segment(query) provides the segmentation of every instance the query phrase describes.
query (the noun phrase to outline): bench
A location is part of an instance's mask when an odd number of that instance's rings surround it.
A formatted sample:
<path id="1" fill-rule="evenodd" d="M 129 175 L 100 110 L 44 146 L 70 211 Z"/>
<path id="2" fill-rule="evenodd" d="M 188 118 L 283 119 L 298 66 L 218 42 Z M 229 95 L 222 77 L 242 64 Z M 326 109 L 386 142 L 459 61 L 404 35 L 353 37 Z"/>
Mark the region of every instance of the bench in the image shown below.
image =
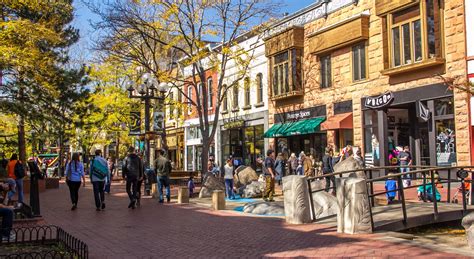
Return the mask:
<path id="1" fill-rule="evenodd" d="M 199 171 L 191 171 L 177 170 L 173 170 L 170 175 L 170 180 L 171 184 L 182 185 L 187 185 L 187 182 L 192 173 L 194 179 L 194 183 L 196 184 L 201 183 L 201 175 Z"/>

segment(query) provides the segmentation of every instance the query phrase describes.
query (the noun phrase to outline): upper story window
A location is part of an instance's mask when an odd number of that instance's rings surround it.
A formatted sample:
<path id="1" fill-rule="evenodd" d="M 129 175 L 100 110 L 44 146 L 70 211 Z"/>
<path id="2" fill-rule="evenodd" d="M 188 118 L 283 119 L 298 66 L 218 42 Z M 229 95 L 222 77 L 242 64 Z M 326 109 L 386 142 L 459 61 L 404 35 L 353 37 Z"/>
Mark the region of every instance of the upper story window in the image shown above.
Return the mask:
<path id="1" fill-rule="evenodd" d="M 192 105 L 191 101 L 189 101 L 193 99 L 193 86 L 188 86 L 187 93 L 188 99 L 189 97 L 188 104 L 188 114 L 190 115 L 192 112 Z"/>
<path id="2" fill-rule="evenodd" d="M 239 99 L 238 101 L 239 97 L 238 99 L 239 91 L 239 86 L 236 84 L 235 84 L 232 89 L 233 89 L 233 97 L 232 95 L 233 99 L 232 108 L 234 109 L 238 109 L 239 105 L 238 106 Z"/>
<path id="3" fill-rule="evenodd" d="M 441 21 L 440 17 L 442 10 L 440 5 L 440 1 L 434 0 L 423 0 L 418 3 L 401 10 L 387 14 L 386 19 L 389 43 L 388 46 L 390 50 L 389 55 L 389 63 L 391 68 L 400 67 L 422 62 L 442 56 L 441 51 Z"/>
<path id="4" fill-rule="evenodd" d="M 271 58 L 272 66 L 272 82 L 273 96 L 276 97 L 295 91 L 300 90 L 302 83 L 302 70 L 301 61 L 302 51 L 301 49 L 293 48 L 280 53 L 275 55 Z"/>
<path id="5" fill-rule="evenodd" d="M 257 86 L 257 103 L 262 103 L 263 101 L 263 76 L 260 72 L 259 74 L 257 74 L 256 82 Z"/>
<path id="6" fill-rule="evenodd" d="M 174 115 L 175 102 L 174 98 L 174 94 L 175 93 L 171 92 L 169 94 L 169 103 L 170 101 L 169 109 L 169 113 L 170 117 L 173 117 Z"/>
<path id="7" fill-rule="evenodd" d="M 202 91 L 203 85 L 200 81 L 200 83 L 198 83 L 197 88 L 197 98 L 195 99 L 199 99 L 198 98 L 204 102 L 205 101 L 207 100 L 204 100 L 204 97 L 202 93 L 203 93 Z M 205 103 L 201 103 L 202 106 Z"/>
<path id="8" fill-rule="evenodd" d="M 331 87 L 332 83 L 331 72 L 331 55 L 327 55 L 325 56 L 321 56 L 320 59 L 320 73 L 321 71 L 320 79 L 321 77 L 320 82 L 321 88 L 326 88 Z"/>
<path id="9" fill-rule="evenodd" d="M 177 97 L 178 97 L 177 104 L 177 111 L 178 117 L 182 115 L 182 95 L 179 91 Z"/>
<path id="10" fill-rule="evenodd" d="M 245 106 L 249 106 L 250 104 L 250 80 L 247 76 L 244 80 L 244 100 Z"/>
<path id="11" fill-rule="evenodd" d="M 208 89 L 207 87 L 208 93 L 208 107 L 211 108 L 213 107 L 213 81 L 211 77 L 210 76 L 207 80 L 207 85 Z"/>
<path id="12" fill-rule="evenodd" d="M 363 43 L 352 47 L 352 55 L 353 81 L 356 81 L 366 79 L 367 70 L 366 63 L 366 47 L 365 43 Z"/>
<path id="13" fill-rule="evenodd" d="M 222 112 L 227 112 L 228 110 L 228 104 L 227 85 L 223 85 L 222 88 L 224 91 L 222 101 Z"/>

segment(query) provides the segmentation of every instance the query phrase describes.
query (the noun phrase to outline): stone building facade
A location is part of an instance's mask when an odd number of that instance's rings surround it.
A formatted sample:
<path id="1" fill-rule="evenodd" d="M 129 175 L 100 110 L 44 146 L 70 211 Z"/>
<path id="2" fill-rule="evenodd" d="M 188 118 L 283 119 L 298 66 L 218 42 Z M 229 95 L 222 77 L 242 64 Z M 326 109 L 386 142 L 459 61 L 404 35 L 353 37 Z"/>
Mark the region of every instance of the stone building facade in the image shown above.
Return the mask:
<path id="1" fill-rule="evenodd" d="M 432 0 L 372 0 L 368 1 L 334 0 L 318 2 L 276 23 L 265 37 L 269 79 L 269 117 L 271 128 L 265 134 L 270 140 L 270 145 L 280 151 L 298 152 L 304 151 L 320 157 L 326 144 L 332 145 L 339 149 L 348 144 L 360 147 L 367 161 L 375 165 L 389 165 L 389 153 L 397 146 L 410 146 L 416 164 L 447 165 L 471 165 L 470 139 L 471 129 L 468 92 L 457 89 L 449 89 L 445 83 L 460 77 L 466 78 L 465 8 L 463 0 L 438 1 Z"/>

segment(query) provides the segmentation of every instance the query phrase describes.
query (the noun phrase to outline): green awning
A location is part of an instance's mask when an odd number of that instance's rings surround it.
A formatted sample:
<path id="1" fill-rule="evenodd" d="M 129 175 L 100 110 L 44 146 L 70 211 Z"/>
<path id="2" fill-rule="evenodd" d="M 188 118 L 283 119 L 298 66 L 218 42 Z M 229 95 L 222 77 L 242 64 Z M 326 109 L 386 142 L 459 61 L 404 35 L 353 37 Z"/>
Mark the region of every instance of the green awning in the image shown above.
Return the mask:
<path id="1" fill-rule="evenodd" d="M 314 133 L 320 131 L 320 125 L 325 119 L 325 117 L 318 117 L 309 119 L 286 123 L 280 124 L 275 124 L 268 130 L 264 134 L 264 138 L 286 137 L 291 136 L 309 134 Z"/>

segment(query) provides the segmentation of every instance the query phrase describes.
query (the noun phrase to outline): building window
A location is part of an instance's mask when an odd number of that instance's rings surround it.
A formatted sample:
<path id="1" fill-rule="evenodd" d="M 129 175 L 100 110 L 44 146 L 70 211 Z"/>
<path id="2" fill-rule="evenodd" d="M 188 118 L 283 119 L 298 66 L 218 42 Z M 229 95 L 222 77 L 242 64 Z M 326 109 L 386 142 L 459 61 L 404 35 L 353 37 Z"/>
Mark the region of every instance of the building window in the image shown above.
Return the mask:
<path id="1" fill-rule="evenodd" d="M 177 115 L 178 117 L 182 115 L 182 95 L 179 91 L 178 94 L 177 109 Z"/>
<path id="2" fill-rule="evenodd" d="M 302 49 L 291 49 L 284 52 L 278 54 L 272 57 L 272 82 L 273 96 L 279 96 L 287 94 L 287 93 L 301 89 L 301 72 L 302 68 L 301 63 Z"/>
<path id="3" fill-rule="evenodd" d="M 189 99 L 188 102 L 188 114 L 190 115 L 192 112 L 192 103 L 193 95 L 193 91 L 192 87 L 194 86 L 188 86 L 187 93 Z"/>
<path id="4" fill-rule="evenodd" d="M 262 103 L 263 101 L 263 77 L 261 73 L 260 73 L 258 74 L 257 75 L 257 103 Z"/>
<path id="5" fill-rule="evenodd" d="M 171 92 L 169 94 L 169 104 L 170 102 L 169 109 L 169 115 L 172 119 L 174 116 L 174 111 L 175 105 L 174 94 L 175 93 Z"/>
<path id="6" fill-rule="evenodd" d="M 391 67 L 397 67 L 411 64 L 421 62 L 425 60 L 441 56 L 441 41 L 440 10 L 439 1 L 431 0 L 423 0 L 418 4 L 387 15 L 387 19 L 389 36 L 390 58 L 390 63 Z M 420 11 L 425 9 L 425 12 Z"/>
<path id="7" fill-rule="evenodd" d="M 228 104 L 227 85 L 223 85 L 222 89 L 224 90 L 223 97 L 222 105 L 223 107 L 223 112 L 227 112 L 228 110 Z"/>
<path id="8" fill-rule="evenodd" d="M 207 80 L 208 98 L 208 107 L 211 108 L 213 107 L 213 81 L 211 77 L 210 76 Z"/>
<path id="9" fill-rule="evenodd" d="M 367 68 L 366 67 L 366 48 L 365 43 L 354 46 L 352 49 L 353 79 L 353 81 L 356 81 L 366 79 Z"/>
<path id="10" fill-rule="evenodd" d="M 245 92 L 244 98 L 245 106 L 250 106 L 250 80 L 247 76 L 244 80 L 244 94 Z"/>
<path id="11" fill-rule="evenodd" d="M 233 99 L 232 108 L 234 109 L 238 109 L 239 105 L 238 106 L 238 101 L 239 87 L 237 84 L 233 86 Z"/>
<path id="12" fill-rule="evenodd" d="M 197 91 L 197 95 L 196 99 L 198 99 L 202 100 L 201 106 L 205 105 L 204 104 L 204 100 L 205 102 L 204 98 L 202 88 L 203 88 L 203 84 L 201 83 L 202 82 L 198 83 Z"/>
<path id="13" fill-rule="evenodd" d="M 326 88 L 331 87 L 332 80 L 331 79 L 331 56 L 329 55 L 325 56 L 321 56 L 320 59 L 321 78 L 320 85 L 321 83 L 321 88 Z"/>

